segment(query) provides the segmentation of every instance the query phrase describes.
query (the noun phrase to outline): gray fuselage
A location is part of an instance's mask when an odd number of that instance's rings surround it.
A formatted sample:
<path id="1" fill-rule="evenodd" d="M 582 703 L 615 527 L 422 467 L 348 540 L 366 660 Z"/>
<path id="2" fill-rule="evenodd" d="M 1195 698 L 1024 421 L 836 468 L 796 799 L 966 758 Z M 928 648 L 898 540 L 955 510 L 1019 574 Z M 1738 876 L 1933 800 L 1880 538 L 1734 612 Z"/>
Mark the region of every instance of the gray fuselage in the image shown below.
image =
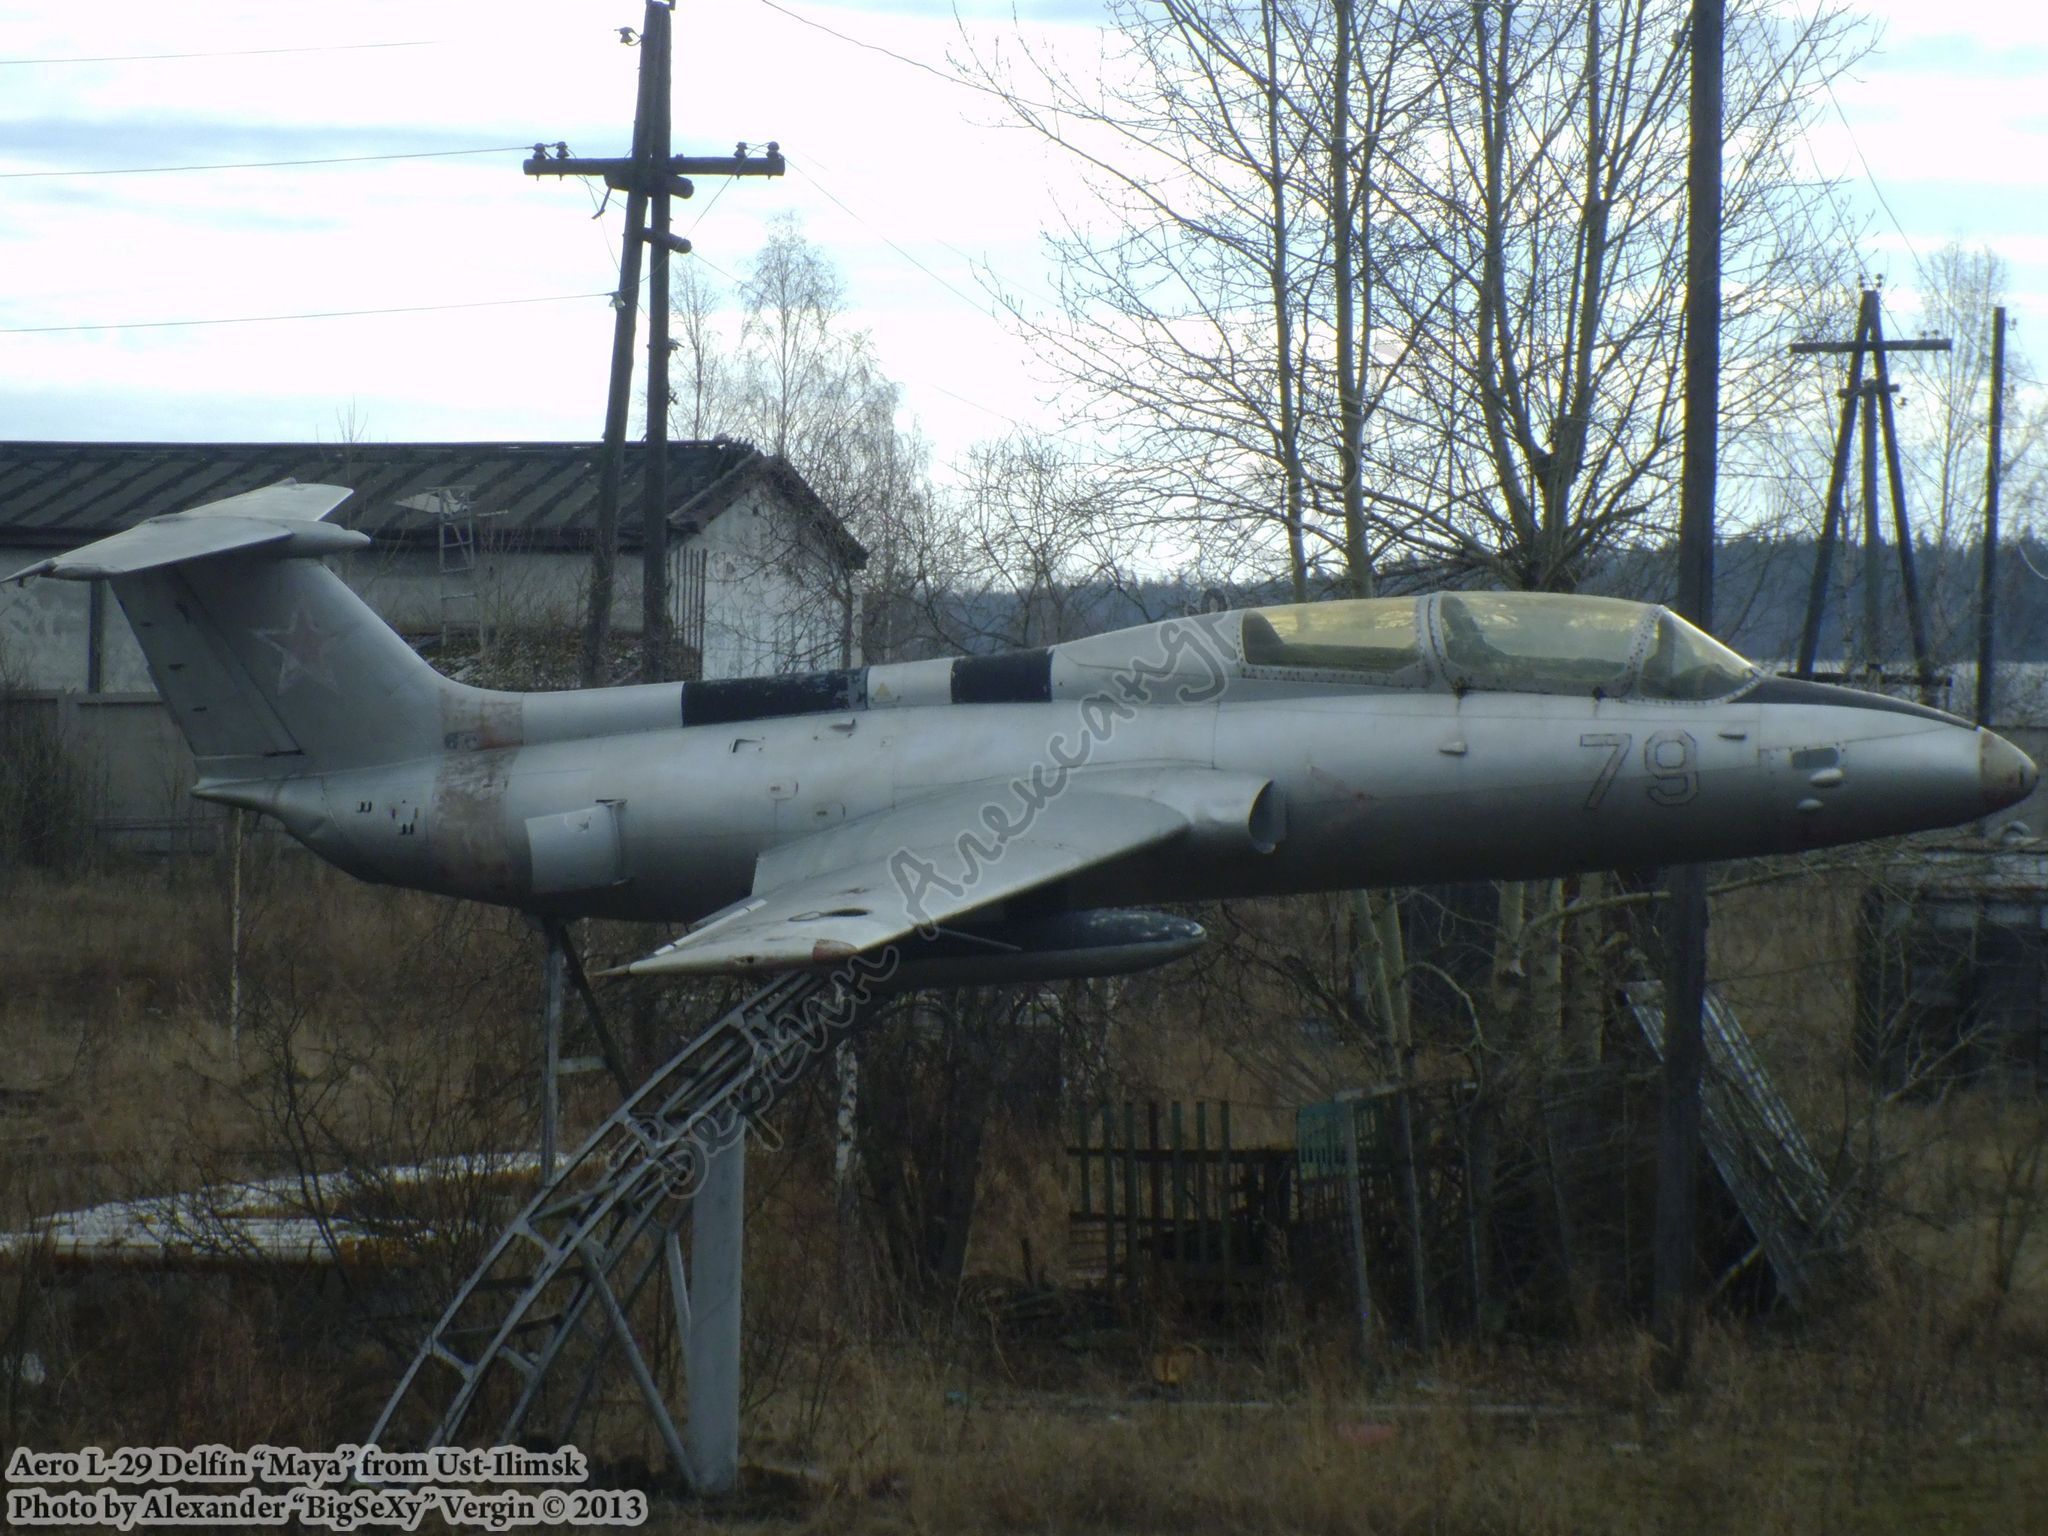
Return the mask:
<path id="1" fill-rule="evenodd" d="M 747 895 L 764 851 L 845 822 L 970 784 L 986 788 L 984 827 L 962 826 L 972 839 L 1029 814 L 1032 771 L 1061 783 L 1184 767 L 1222 770 L 1256 792 L 1195 810 L 1191 835 L 1143 857 L 1105 864 L 1043 894 L 1038 906 L 1073 909 L 1486 877 L 1522 877 L 1794 851 L 1967 821 L 2021 798 L 2034 784 L 2033 764 L 2001 738 L 1931 709 L 1853 690 L 1749 676 L 1728 697 L 1699 701 L 1462 686 L 1451 650 L 1434 638 L 1397 685 L 1250 664 L 1230 614 L 1161 624 L 1012 656 L 880 666 L 809 677 L 524 695 L 467 693 L 449 712 L 443 752 L 414 762 L 337 772 L 220 794 L 273 811 L 316 851 L 361 877 L 548 912 L 691 922 Z"/>

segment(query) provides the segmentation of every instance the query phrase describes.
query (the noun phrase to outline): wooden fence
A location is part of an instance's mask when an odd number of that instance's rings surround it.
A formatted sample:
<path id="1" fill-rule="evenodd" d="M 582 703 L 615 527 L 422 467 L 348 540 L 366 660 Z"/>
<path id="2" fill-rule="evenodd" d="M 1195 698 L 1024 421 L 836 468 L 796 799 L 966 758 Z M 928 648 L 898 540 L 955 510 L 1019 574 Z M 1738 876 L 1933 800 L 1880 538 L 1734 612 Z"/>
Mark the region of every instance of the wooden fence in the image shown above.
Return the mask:
<path id="1" fill-rule="evenodd" d="M 1368 1346 L 1382 1334 L 1426 1349 L 1434 1336 L 1475 1325 L 1484 1302 L 1479 1211 L 1474 1196 L 1475 1143 L 1482 1139 L 1471 1114 L 1476 1088 L 1469 1081 L 1371 1088 L 1300 1109 L 1297 1119 L 1298 1158 L 1297 1255 L 1305 1288 L 1345 1296 Z"/>
<path id="2" fill-rule="evenodd" d="M 1401 1091 L 1389 1088 L 1357 1093 L 1300 1111 L 1295 1146 L 1236 1146 L 1229 1103 L 1129 1102 L 1083 1106 L 1076 1114 L 1068 1154 L 1070 1281 L 1126 1306 L 1175 1306 L 1188 1313 L 1232 1311 L 1287 1285 L 1306 1303 L 1354 1309 L 1363 1332 L 1426 1342 L 1434 1324 L 1467 1327 L 1481 1306 L 1480 1263 L 1468 1155 L 1470 1084 Z"/>
<path id="3" fill-rule="evenodd" d="M 1225 1102 L 1084 1105 L 1076 1115 L 1073 1142 L 1068 1148 L 1070 1207 L 1069 1273 L 1072 1280 L 1125 1302 L 1156 1301 L 1168 1293 L 1193 1305 L 1217 1304 L 1270 1283 L 1283 1267 L 1293 1208 L 1294 1148 L 1240 1147 L 1233 1144 L 1231 1110 Z"/>

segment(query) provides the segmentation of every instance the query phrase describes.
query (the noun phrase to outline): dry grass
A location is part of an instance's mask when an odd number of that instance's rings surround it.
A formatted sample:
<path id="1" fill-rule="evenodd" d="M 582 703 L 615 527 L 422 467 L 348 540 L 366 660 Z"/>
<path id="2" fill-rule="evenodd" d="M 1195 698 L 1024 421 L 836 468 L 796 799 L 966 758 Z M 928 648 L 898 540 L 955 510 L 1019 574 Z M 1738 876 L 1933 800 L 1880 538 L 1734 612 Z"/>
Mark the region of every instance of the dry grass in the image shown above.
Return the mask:
<path id="1" fill-rule="evenodd" d="M 766 1493 L 718 1512 L 664 1508 L 654 1527 L 851 1532 L 2048 1532 L 2048 1231 L 2048 1168 L 2028 1158 L 2048 1141 L 2041 1104 L 1966 1093 L 1941 1104 L 1888 1106 L 1870 1126 L 1882 1179 L 1867 1293 L 1796 1331 L 1719 1326 L 1702 1341 L 1696 1388 L 1673 1399 L 1652 1392 L 1644 1340 L 1623 1328 L 1554 1348 L 1491 1346 L 1357 1368 L 1343 1342 L 1279 1314 L 1253 1343 L 1203 1340 L 1181 1395 L 1160 1395 L 1147 1368 L 1155 1336 L 1142 1328 L 1088 1341 L 999 1336 L 983 1317 L 906 1314 L 874 1293 L 856 1248 L 843 1253 L 818 1176 L 830 1119 L 799 1102 L 780 1124 L 790 1143 L 750 1169 L 748 1448 Z M 231 1051 L 225 1017 L 227 918 L 223 872 L 213 865 L 141 866 L 74 879 L 6 876 L 0 943 L 0 1218 L 183 1185 L 212 1170 L 269 1171 L 292 1098 L 323 1152 L 398 1156 L 516 1141 L 528 1133 L 536 945 L 506 916 L 357 885 L 290 854 L 267 853 L 251 879 L 242 1050 Z M 0 1272 L 0 1361 L 16 1319 L 27 1318 L 54 1377 L 32 1400 L 12 1394 L 0 1441 L 332 1444 L 360 1434 L 396 1369 L 336 1280 L 162 1276 L 64 1282 Z M 1045 1214 L 1063 1198 L 1036 1142 L 996 1157 L 973 1246 L 976 1269 L 1021 1268 L 1021 1233 L 1046 1265 L 1060 1246 Z M 592 1449 L 644 1454 L 637 1428 Z"/>
<path id="2" fill-rule="evenodd" d="M 1960 1404 L 1888 1426 L 1868 1420 L 1868 1365 L 1817 1369 L 1808 1349 L 1764 1346 L 1733 1336 L 1710 1340 L 1696 1393 L 1665 1403 L 1647 1393 L 1641 1341 L 1625 1336 L 1555 1357 L 1442 1360 L 1426 1380 L 1407 1373 L 1367 1393 L 1351 1371 L 1329 1367 L 1302 1388 L 1248 1402 L 1234 1394 L 1163 1399 L 1098 1381 L 1092 1391 L 1019 1391 L 903 1354 L 859 1358 L 804 1481 L 808 1496 L 783 1514 L 797 1529 L 858 1531 L 1631 1533 L 1644 1532 L 1972 1532 L 2041 1530 L 2048 1499 L 2048 1450 L 2037 1416 Z M 720 1515 L 676 1515 L 668 1529 L 749 1527 L 764 1514 L 760 1503 Z"/>
<path id="3" fill-rule="evenodd" d="M 531 1135 L 537 958 L 510 916 L 354 883 L 295 851 L 271 849 L 254 858 L 247 876 L 239 1029 L 229 1030 L 229 922 L 225 868 L 206 860 L 133 865 L 65 881 L 14 874 L 0 897 L 17 920 L 0 926 L 0 1039 L 0 1224 L 11 1229 L 57 1211 L 309 1168 L 373 1167 L 520 1146 Z"/>

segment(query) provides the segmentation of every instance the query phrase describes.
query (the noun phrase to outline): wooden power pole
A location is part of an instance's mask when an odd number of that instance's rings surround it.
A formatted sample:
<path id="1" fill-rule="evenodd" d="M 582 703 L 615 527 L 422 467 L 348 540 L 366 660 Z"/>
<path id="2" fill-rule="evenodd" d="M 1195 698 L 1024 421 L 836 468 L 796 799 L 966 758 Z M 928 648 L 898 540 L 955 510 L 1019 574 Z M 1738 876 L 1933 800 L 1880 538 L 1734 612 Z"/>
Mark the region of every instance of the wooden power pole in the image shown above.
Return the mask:
<path id="1" fill-rule="evenodd" d="M 671 254 L 687 254 L 691 244 L 670 229 L 672 201 L 693 196 L 692 176 L 780 176 L 786 167 L 778 145 L 770 143 L 759 157 L 741 142 L 732 156 L 671 155 L 672 0 L 647 0 L 639 43 L 642 48 L 631 152 L 625 159 L 572 157 L 566 146 L 537 144 L 523 168 L 531 176 L 593 176 L 627 197 L 594 535 L 589 600 L 579 660 L 579 680 L 584 687 L 603 686 L 611 681 L 607 659 L 614 597 L 625 434 L 630 405 L 643 247 L 651 249 L 646 465 L 643 475 L 643 623 L 642 680 L 663 680 L 676 671 L 668 578 L 667 428 L 669 340 L 668 265 Z M 622 29 L 622 40 L 634 42 L 629 29 Z"/>
<path id="2" fill-rule="evenodd" d="M 1884 335 L 1879 288 L 1871 286 L 1861 292 L 1856 333 L 1849 341 L 1793 343 L 1792 355 L 1846 355 L 1851 359 L 1848 382 L 1842 393 L 1835 449 L 1796 670 L 1803 679 L 1813 677 L 1838 530 L 1846 528 L 1844 498 L 1850 454 L 1861 414 L 1863 529 L 1863 668 L 1872 684 L 1885 682 L 1880 631 L 1883 613 L 1881 587 L 1883 541 L 1877 470 L 1882 444 L 1904 600 L 1915 664 L 1914 683 L 1926 701 L 1935 686 L 1926 622 L 1917 578 L 1897 434 L 1888 359 L 1892 352 L 1948 351 L 1952 343 L 1946 338 L 1889 339 Z M 1870 364 L 1870 377 L 1863 376 L 1866 358 Z"/>
<path id="3" fill-rule="evenodd" d="M 1704 630 L 1712 627 L 1720 317 L 1723 75 L 1723 0 L 1693 0 L 1691 30 L 1683 447 L 1677 611 Z M 1689 1370 L 1696 1288 L 1695 1246 L 1708 910 L 1705 866 L 1694 864 L 1668 870 L 1667 967 L 1663 998 L 1665 1021 L 1658 1132 L 1657 1182 L 1653 1232 L 1653 1327 L 1658 1346 L 1659 1377 L 1667 1387 L 1684 1386 Z"/>
<path id="4" fill-rule="evenodd" d="M 626 195 L 626 213 L 601 464 L 588 610 L 580 652 L 579 677 L 586 688 L 607 684 L 625 434 L 631 396 L 642 248 L 651 249 L 646 455 L 643 477 L 643 681 L 669 680 L 677 670 L 669 599 L 667 466 L 670 256 L 688 253 L 691 244 L 671 231 L 671 202 L 693 195 L 692 175 L 780 176 L 786 167 L 777 144 L 756 158 L 740 143 L 732 156 L 699 157 L 671 155 L 672 0 L 646 0 L 631 155 L 624 159 L 574 158 L 565 145 L 536 145 L 523 170 L 531 176 L 593 176 Z M 690 1409 L 682 1443 L 691 1481 L 700 1493 L 729 1493 L 738 1479 L 741 1279 L 744 1143 L 738 1141 L 711 1156 L 690 1213 L 693 1235 L 687 1280 L 679 1242 L 669 1235 L 669 1274 Z M 556 946 L 551 939 L 548 1014 L 552 1030 L 562 1006 Z"/>
<path id="5" fill-rule="evenodd" d="M 1993 309 L 1990 365 L 1988 433 L 1985 499 L 1985 518 L 1982 543 L 1975 702 L 1976 724 L 1988 727 L 1993 723 L 1994 628 L 1999 527 L 2005 354 L 2006 311 L 2003 305 Z"/>

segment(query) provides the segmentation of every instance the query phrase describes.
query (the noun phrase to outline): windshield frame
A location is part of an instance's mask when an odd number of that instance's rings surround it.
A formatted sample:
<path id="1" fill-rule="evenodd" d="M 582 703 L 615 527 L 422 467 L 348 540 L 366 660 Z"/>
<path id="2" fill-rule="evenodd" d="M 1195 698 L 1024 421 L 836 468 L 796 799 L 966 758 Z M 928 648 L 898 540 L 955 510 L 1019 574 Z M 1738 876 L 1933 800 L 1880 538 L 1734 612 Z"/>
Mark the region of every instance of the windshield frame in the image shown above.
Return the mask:
<path id="1" fill-rule="evenodd" d="M 1655 704 L 1677 707 L 1696 707 L 1717 705 L 1738 697 L 1756 685 L 1765 675 L 1764 669 L 1723 640 L 1688 620 L 1668 605 L 1651 605 L 1651 621 L 1646 624 L 1640 642 L 1630 697 Z M 1742 675 L 1726 689 L 1707 697 L 1685 698 L 1644 692 L 1642 686 L 1645 664 L 1654 645 L 1658 627 L 1665 621 L 1706 640 L 1741 664 Z"/>
<path id="2" fill-rule="evenodd" d="M 1588 594 L 1549 594 L 1446 590 L 1430 594 L 1422 617 L 1434 667 L 1454 693 L 1497 692 L 1627 701 L 1694 709 L 1726 702 L 1753 687 L 1763 674 L 1756 664 L 1689 622 L 1666 605 Z M 1474 597 L 1551 598 L 1564 602 L 1576 597 L 1623 604 L 1641 610 L 1630 632 L 1626 660 L 1610 686 L 1544 685 L 1488 679 L 1483 685 L 1463 675 L 1450 653 L 1443 612 L 1443 600 Z M 1644 691 L 1644 667 L 1661 624 L 1666 620 L 1703 635 L 1742 664 L 1743 674 L 1722 691 L 1703 698 L 1666 697 Z"/>

